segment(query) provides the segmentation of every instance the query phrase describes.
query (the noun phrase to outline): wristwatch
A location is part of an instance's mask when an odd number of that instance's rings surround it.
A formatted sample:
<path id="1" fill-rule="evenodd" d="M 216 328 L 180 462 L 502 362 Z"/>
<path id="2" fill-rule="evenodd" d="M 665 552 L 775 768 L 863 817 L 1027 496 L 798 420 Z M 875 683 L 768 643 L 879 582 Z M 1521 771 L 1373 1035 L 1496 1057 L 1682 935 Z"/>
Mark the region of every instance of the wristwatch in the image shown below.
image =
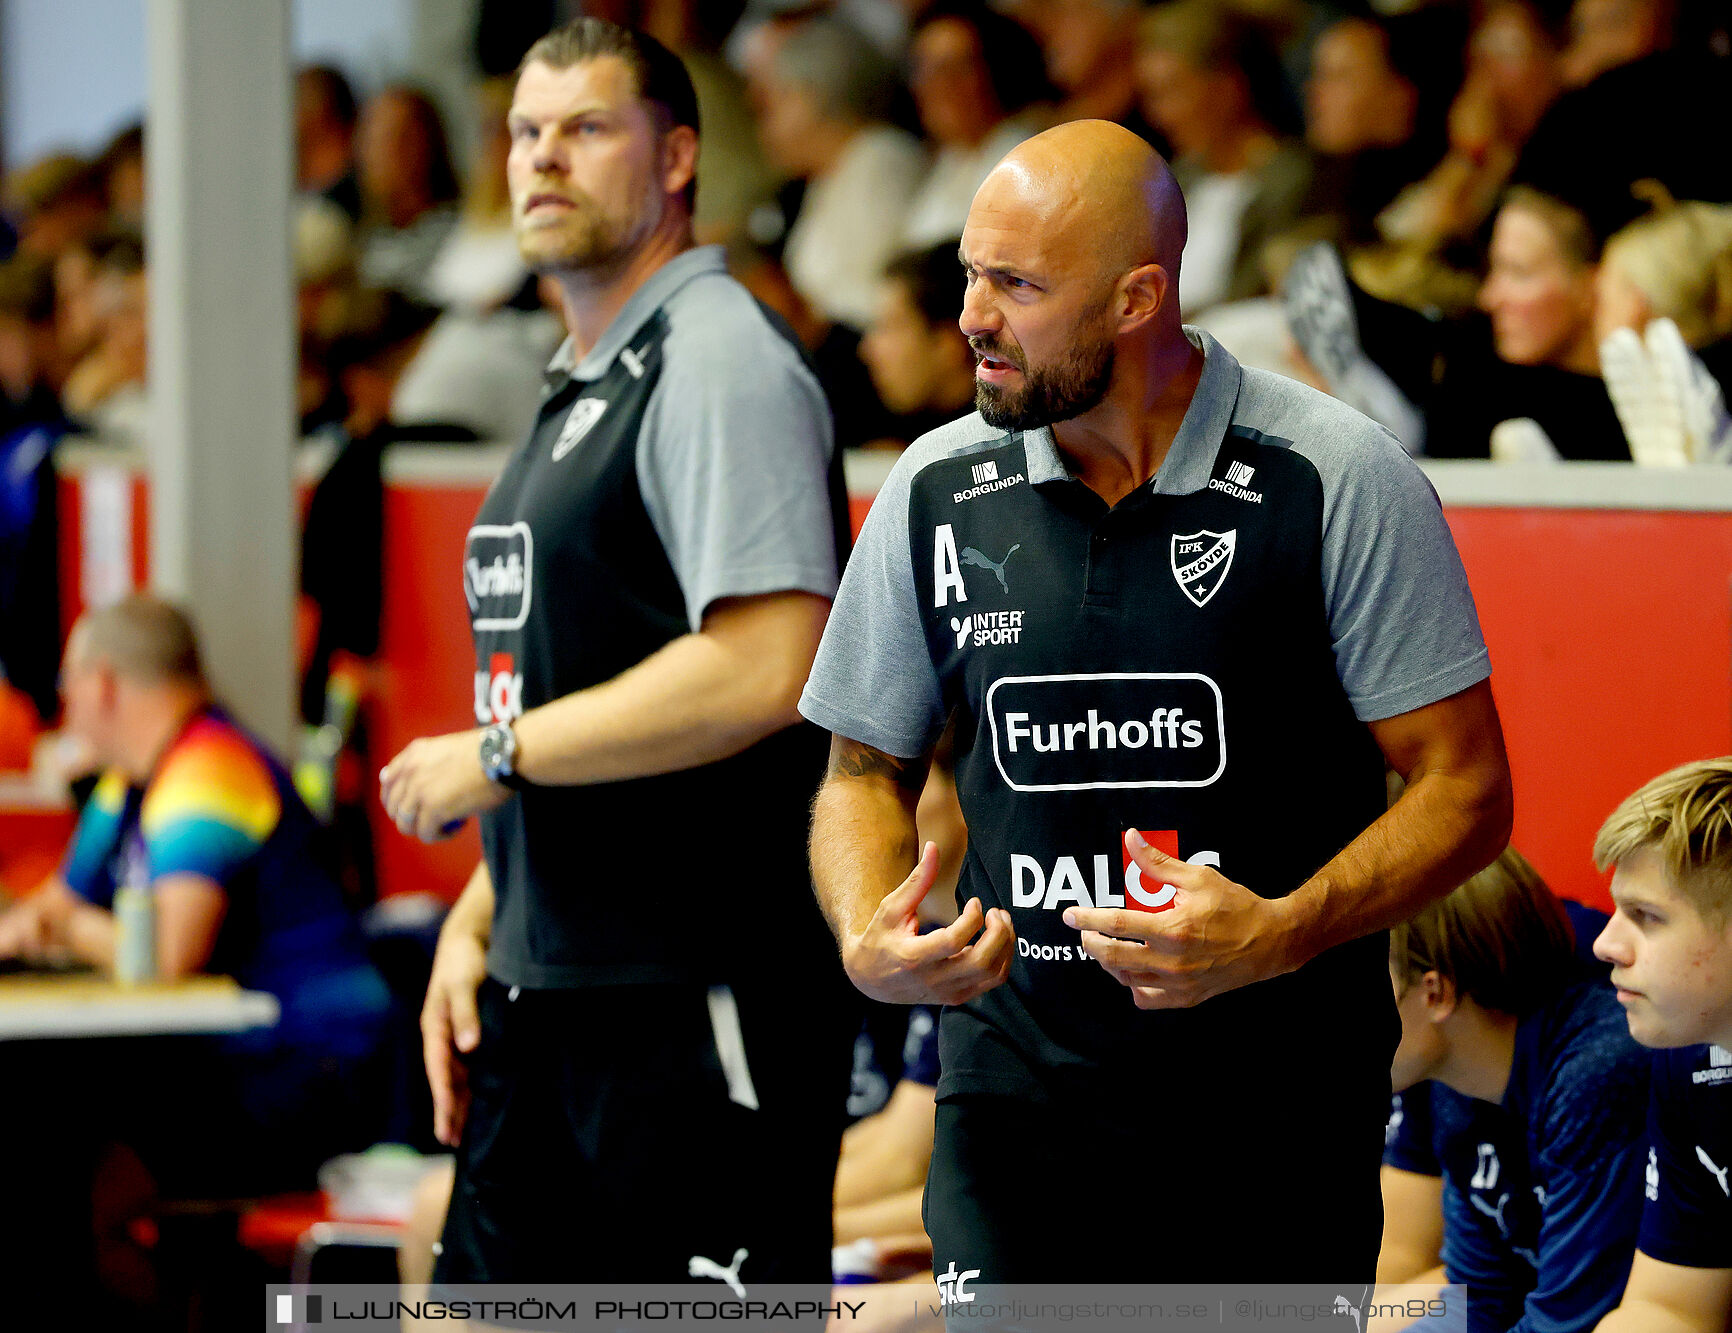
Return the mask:
<path id="1" fill-rule="evenodd" d="M 479 749 L 480 763 L 488 780 L 513 790 L 521 790 L 529 785 L 515 770 L 518 748 L 517 738 L 509 723 L 490 725 L 482 732 Z"/>

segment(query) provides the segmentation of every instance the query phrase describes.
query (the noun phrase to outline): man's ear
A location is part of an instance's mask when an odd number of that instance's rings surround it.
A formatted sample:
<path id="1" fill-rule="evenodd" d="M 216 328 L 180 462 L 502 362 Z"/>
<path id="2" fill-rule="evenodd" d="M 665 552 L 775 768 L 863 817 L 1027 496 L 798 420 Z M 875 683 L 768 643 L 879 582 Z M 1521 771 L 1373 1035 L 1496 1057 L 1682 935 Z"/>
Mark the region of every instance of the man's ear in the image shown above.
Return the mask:
<path id="1" fill-rule="evenodd" d="M 1128 333 L 1142 326 L 1155 317 L 1176 293 L 1171 276 L 1164 267 L 1156 264 L 1145 264 L 1132 269 L 1120 278 L 1115 292 L 1119 333 Z"/>
<path id="2" fill-rule="evenodd" d="M 664 191 L 669 194 L 679 194 L 695 177 L 697 168 L 698 138 L 696 130 L 689 126 L 675 126 L 664 135 L 662 141 Z"/>
<path id="3" fill-rule="evenodd" d="M 88 669 L 95 679 L 94 693 L 100 714 L 112 715 L 119 706 L 119 697 L 122 687 L 119 674 L 107 662 L 98 662 Z"/>
<path id="4" fill-rule="evenodd" d="M 1434 1024 L 1444 1022 L 1454 1014 L 1458 1008 L 1459 998 L 1454 981 L 1431 969 L 1422 975 L 1421 983 L 1428 1020 Z"/>

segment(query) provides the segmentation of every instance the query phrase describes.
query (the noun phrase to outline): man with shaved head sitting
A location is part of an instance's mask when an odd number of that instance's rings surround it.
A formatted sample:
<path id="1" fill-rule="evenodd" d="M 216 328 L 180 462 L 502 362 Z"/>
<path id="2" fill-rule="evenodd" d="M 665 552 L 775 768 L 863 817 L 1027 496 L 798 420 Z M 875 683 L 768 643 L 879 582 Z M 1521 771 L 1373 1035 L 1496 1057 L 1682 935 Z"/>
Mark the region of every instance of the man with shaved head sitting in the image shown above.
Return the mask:
<path id="1" fill-rule="evenodd" d="M 942 1293 L 961 1304 L 978 1284 L 1026 1280 L 1372 1282 L 1380 1229 L 1378 1169 L 1396 1030 L 1383 932 L 1493 859 L 1510 828 L 1509 778 L 1474 606 L 1434 492 L 1391 435 L 1341 404 L 1287 380 L 1240 366 L 1206 334 L 1181 326 L 1176 299 L 1185 205 L 1164 163 L 1135 136 L 1110 123 L 1083 120 L 1037 135 L 1004 158 L 975 195 L 960 251 L 967 282 L 961 325 L 976 354 L 976 413 L 922 437 L 903 455 L 877 498 L 843 581 L 801 710 L 834 733 L 830 770 L 815 807 L 811 846 L 817 887 L 855 984 L 879 1000 L 944 1004 L 936 1147 L 925 1208 Z M 955 716 L 958 789 L 970 836 L 954 925 L 920 935 L 915 908 L 935 880 L 936 848 L 916 846 L 914 811 L 935 737 Z M 1404 795 L 1387 807 L 1385 764 L 1407 778 Z"/>

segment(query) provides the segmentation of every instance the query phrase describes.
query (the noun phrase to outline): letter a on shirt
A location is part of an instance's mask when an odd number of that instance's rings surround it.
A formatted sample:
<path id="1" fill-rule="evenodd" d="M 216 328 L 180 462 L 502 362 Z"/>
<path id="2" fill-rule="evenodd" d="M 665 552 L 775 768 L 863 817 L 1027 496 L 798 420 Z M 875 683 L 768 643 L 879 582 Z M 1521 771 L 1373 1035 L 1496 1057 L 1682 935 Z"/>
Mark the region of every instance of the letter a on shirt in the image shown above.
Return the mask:
<path id="1" fill-rule="evenodd" d="M 958 603 L 967 601 L 967 592 L 960 570 L 960 564 L 952 524 L 940 524 L 935 529 L 934 564 L 935 608 L 941 608 L 948 604 L 948 591 L 954 588 Z"/>

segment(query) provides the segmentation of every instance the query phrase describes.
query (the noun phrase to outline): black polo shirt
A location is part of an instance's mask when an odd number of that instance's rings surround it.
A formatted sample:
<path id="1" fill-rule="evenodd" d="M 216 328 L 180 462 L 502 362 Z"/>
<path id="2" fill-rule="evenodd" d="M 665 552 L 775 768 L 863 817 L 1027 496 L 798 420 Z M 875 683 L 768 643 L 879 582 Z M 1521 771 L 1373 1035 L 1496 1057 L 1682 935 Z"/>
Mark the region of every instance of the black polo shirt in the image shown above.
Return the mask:
<path id="1" fill-rule="evenodd" d="M 485 725 L 612 679 L 700 625 L 716 600 L 798 589 L 828 597 L 835 588 L 847 513 L 823 395 L 791 339 L 725 271 L 719 247 L 690 250 L 663 266 L 635 293 L 580 364 L 562 347 L 532 434 L 492 486 L 467 537 L 463 575 L 475 649 L 475 718 Z M 720 763 L 669 774 L 571 787 L 530 787 L 482 817 L 483 845 L 497 898 L 488 969 L 500 982 L 532 988 L 661 981 L 723 981 L 760 972 L 768 959 L 826 940 L 805 869 L 804 826 L 826 742 L 815 727 L 789 728 Z M 743 866 L 751 866 L 752 910 L 738 903 Z"/>
<path id="2" fill-rule="evenodd" d="M 1194 1010 L 1144 1012 L 1083 950 L 1060 916 L 1067 906 L 1161 906 L 1166 895 L 1126 865 L 1120 835 L 1133 826 L 1172 854 L 1209 865 L 1268 898 L 1290 893 L 1371 823 L 1386 806 L 1382 758 L 1365 724 L 1434 703 L 1487 677 L 1489 664 L 1460 562 L 1431 486 L 1389 433 L 1332 399 L 1278 376 L 1243 369 L 1206 334 L 1190 332 L 1207 357 L 1194 400 L 1159 474 L 1111 508 L 1067 471 L 1049 430 L 1006 435 L 973 415 L 922 438 L 899 461 L 875 503 L 851 560 L 801 708 L 818 725 L 901 757 L 923 753 L 953 711 L 957 716 L 957 784 L 971 839 L 957 898 L 1010 909 L 1019 942 L 1008 983 L 944 1017 L 942 1096 L 981 1090 L 1027 1094 L 1184 1077 L 1252 1037 L 1271 1050 L 1312 1050 L 1320 1067 L 1359 1070 L 1389 1057 L 1395 1024 L 1382 935 L 1338 947 L 1291 975 L 1214 998 Z"/>

